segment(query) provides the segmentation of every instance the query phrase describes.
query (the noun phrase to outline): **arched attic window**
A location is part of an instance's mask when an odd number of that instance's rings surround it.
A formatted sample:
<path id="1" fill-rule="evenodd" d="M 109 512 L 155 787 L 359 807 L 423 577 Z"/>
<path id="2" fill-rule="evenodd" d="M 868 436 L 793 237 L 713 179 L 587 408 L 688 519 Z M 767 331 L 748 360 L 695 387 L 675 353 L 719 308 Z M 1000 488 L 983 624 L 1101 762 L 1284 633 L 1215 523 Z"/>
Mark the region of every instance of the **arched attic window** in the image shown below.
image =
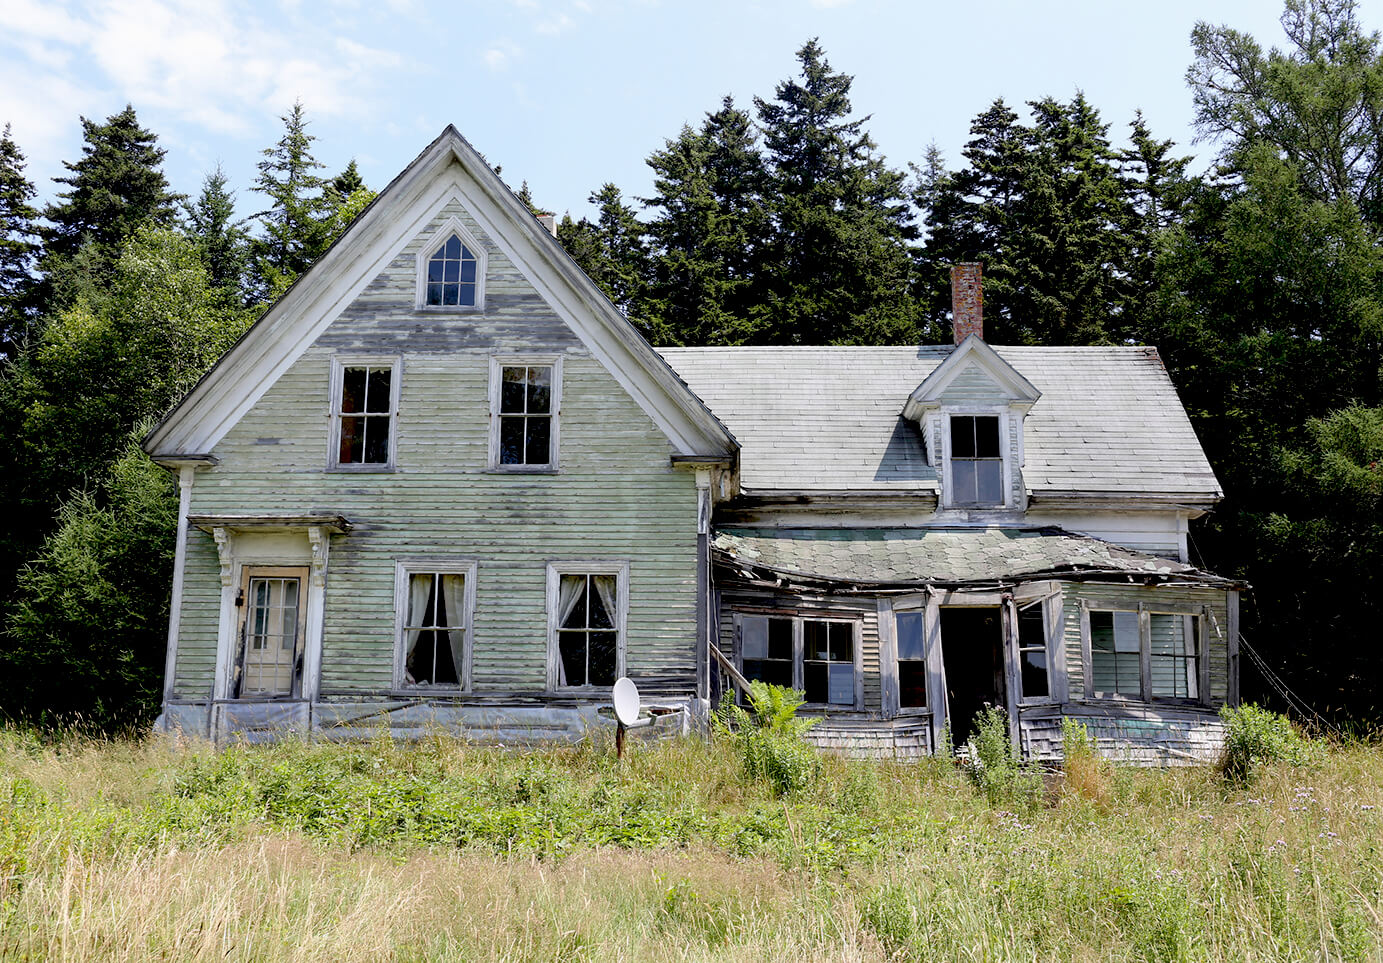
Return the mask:
<path id="1" fill-rule="evenodd" d="M 475 307 L 478 303 L 478 259 L 456 233 L 452 233 L 432 254 L 427 262 L 424 304 L 428 306 L 447 307 Z"/>

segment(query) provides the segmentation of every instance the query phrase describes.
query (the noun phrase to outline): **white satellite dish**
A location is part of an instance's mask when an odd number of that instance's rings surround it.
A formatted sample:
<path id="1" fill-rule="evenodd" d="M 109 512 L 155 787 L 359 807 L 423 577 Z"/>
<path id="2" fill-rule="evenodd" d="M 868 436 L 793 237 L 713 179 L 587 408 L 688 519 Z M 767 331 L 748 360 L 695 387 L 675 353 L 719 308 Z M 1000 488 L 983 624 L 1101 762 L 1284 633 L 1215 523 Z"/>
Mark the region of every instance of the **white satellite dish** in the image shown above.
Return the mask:
<path id="1" fill-rule="evenodd" d="M 640 697 L 635 683 L 627 677 L 621 677 L 614 684 L 612 693 L 615 713 L 620 723 L 627 727 L 636 725 L 639 716 L 640 706 Z"/>

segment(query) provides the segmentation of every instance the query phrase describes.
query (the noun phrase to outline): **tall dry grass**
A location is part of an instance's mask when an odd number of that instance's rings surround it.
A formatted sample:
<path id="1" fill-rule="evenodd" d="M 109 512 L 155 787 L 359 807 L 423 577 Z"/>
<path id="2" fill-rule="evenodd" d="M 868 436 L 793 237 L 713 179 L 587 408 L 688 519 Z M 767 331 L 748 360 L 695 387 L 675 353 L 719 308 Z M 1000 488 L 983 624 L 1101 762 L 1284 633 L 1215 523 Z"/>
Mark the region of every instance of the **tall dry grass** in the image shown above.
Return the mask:
<path id="1" fill-rule="evenodd" d="M 69 739 L 50 746 L 25 733 L 0 730 L 0 958 L 27 960 L 1383 960 L 1383 756 L 1377 746 L 1335 747 L 1313 767 L 1270 766 L 1249 788 L 1236 788 L 1209 770 L 1144 771 L 1110 768 L 1028 810 L 991 806 L 944 762 L 910 766 L 829 759 L 814 786 L 782 799 L 742 777 L 733 753 L 696 741 L 637 747 L 623 768 L 600 746 L 507 753 L 440 738 L 415 746 L 281 746 L 216 753 L 201 745 Z"/>

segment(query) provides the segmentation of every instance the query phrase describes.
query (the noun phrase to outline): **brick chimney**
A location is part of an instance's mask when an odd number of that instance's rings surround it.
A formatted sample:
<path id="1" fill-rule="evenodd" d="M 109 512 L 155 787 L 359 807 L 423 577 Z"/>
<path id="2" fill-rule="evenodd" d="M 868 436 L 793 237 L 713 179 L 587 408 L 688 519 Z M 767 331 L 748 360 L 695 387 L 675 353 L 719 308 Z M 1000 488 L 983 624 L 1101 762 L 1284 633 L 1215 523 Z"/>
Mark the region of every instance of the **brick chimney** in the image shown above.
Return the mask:
<path id="1" fill-rule="evenodd" d="M 959 345 L 972 333 L 983 340 L 983 314 L 982 265 L 979 261 L 953 264 L 951 271 L 953 306 L 953 326 L 954 344 Z"/>

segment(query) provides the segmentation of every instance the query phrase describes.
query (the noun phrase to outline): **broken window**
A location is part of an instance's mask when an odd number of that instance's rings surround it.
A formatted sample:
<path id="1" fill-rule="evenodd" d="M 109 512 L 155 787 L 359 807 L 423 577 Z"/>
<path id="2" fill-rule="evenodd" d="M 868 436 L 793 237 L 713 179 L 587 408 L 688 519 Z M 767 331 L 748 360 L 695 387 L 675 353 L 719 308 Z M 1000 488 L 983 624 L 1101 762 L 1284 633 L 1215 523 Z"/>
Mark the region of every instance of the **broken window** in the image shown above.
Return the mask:
<path id="1" fill-rule="evenodd" d="M 856 622 L 852 620 L 744 615 L 738 618 L 741 673 L 748 679 L 801 690 L 807 703 L 855 707 L 856 702 Z"/>
<path id="2" fill-rule="evenodd" d="M 613 686 L 620 669 L 621 628 L 623 621 L 620 605 L 619 576 L 613 572 L 603 573 L 559 574 L 557 585 L 557 687 Z"/>
<path id="3" fill-rule="evenodd" d="M 406 616 L 402 628 L 402 681 L 405 686 L 463 686 L 468 644 L 469 617 L 465 574 L 454 572 L 415 572 L 407 572 Z"/>
<path id="4" fill-rule="evenodd" d="M 1091 684 L 1095 695 L 1116 695 L 1138 698 L 1199 700 L 1200 696 L 1199 671 L 1200 637 L 1203 631 L 1201 618 L 1195 615 L 1151 612 L 1144 622 L 1137 611 L 1091 611 L 1089 615 L 1091 666 Z M 1149 678 L 1144 681 L 1142 674 L 1145 655 Z"/>
<path id="5" fill-rule="evenodd" d="M 1002 506 L 1004 502 L 1003 483 L 1003 461 L 1000 443 L 999 418 L 995 416 L 952 415 L 950 420 L 952 504 L 957 506 L 986 507 Z"/>
<path id="6" fill-rule="evenodd" d="M 501 466 L 550 468 L 554 465 L 555 367 L 550 364 L 500 365 L 498 399 L 498 428 L 496 465 Z"/>
<path id="7" fill-rule="evenodd" d="M 388 466 L 392 459 L 391 448 L 396 392 L 396 362 L 389 361 L 381 363 L 355 364 L 339 362 L 338 387 L 333 400 L 333 415 L 335 440 L 334 463 L 338 466 Z"/>
<path id="8" fill-rule="evenodd" d="M 1195 699 L 1199 697 L 1197 654 L 1197 626 L 1199 619 L 1180 615 L 1153 613 L 1150 617 L 1150 659 L 1151 691 L 1153 698 L 1170 698 Z"/>
<path id="9" fill-rule="evenodd" d="M 477 305 L 478 269 L 477 258 L 456 234 L 452 234 L 432 255 L 428 261 L 424 304 L 431 306 L 448 306 L 469 307 Z"/>
<path id="10" fill-rule="evenodd" d="M 924 617 L 921 611 L 898 612 L 895 617 L 895 628 L 897 652 L 899 700 L 899 708 L 925 708 L 927 704 L 927 675 L 924 644 Z"/>
<path id="11" fill-rule="evenodd" d="M 1091 663 L 1093 690 L 1100 695 L 1118 695 L 1136 698 L 1141 695 L 1139 617 L 1137 612 L 1123 612 L 1091 611 L 1090 616 Z"/>
<path id="12" fill-rule="evenodd" d="M 301 672 L 301 657 L 304 632 L 304 608 L 301 603 L 306 571 L 299 569 L 254 568 L 246 566 L 241 592 L 237 599 L 242 615 L 235 693 L 240 698 L 292 697 L 297 694 Z"/>
<path id="13" fill-rule="evenodd" d="M 751 681 L 758 681 L 789 688 L 793 687 L 793 619 L 787 618 L 745 617 L 741 624 L 742 663 L 744 676 Z"/>
<path id="14" fill-rule="evenodd" d="M 1021 697 L 1025 699 L 1045 698 L 1049 696 L 1049 679 L 1048 658 L 1044 620 L 1044 602 L 1037 601 L 1018 611 L 1018 646 L 1021 692 Z"/>

